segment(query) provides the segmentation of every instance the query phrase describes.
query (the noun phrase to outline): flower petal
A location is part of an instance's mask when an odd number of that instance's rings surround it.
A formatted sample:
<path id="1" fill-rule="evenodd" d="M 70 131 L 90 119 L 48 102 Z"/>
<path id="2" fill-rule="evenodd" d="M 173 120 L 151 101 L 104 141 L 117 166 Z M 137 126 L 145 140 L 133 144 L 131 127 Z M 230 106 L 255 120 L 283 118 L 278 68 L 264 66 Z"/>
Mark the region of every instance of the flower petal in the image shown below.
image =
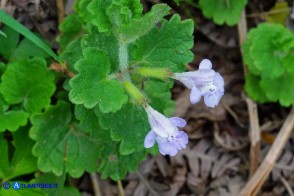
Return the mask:
<path id="1" fill-rule="evenodd" d="M 152 129 L 146 136 L 144 142 L 145 149 L 146 148 L 152 148 L 150 147 L 154 146 L 157 135 L 156 134 Z"/>
<path id="2" fill-rule="evenodd" d="M 190 100 L 192 104 L 194 104 L 200 101 L 201 96 L 201 92 L 199 90 L 195 85 L 192 89 L 191 93 L 190 94 Z"/>
<path id="3" fill-rule="evenodd" d="M 178 117 L 172 117 L 168 119 L 172 122 L 172 124 L 178 127 L 182 127 L 181 128 L 186 126 L 187 122 L 183 119 Z"/>
<path id="4" fill-rule="evenodd" d="M 199 67 L 199 69 L 211 69 L 212 68 L 212 64 L 210 60 L 206 59 L 205 59 L 201 61 Z"/>
<path id="5" fill-rule="evenodd" d="M 212 108 L 218 105 L 221 97 L 223 95 L 218 92 L 217 93 L 211 94 L 209 94 L 209 93 L 204 96 L 204 103 L 207 105 L 205 106 L 212 107 Z"/>
<path id="6" fill-rule="evenodd" d="M 176 146 L 171 143 L 167 142 L 158 142 L 158 145 L 160 153 L 163 155 L 175 156 L 176 155 L 178 151 Z"/>
<path id="7" fill-rule="evenodd" d="M 218 73 L 215 73 L 213 80 L 214 80 L 214 83 L 217 88 L 219 92 L 224 93 L 224 80 L 222 76 Z"/>

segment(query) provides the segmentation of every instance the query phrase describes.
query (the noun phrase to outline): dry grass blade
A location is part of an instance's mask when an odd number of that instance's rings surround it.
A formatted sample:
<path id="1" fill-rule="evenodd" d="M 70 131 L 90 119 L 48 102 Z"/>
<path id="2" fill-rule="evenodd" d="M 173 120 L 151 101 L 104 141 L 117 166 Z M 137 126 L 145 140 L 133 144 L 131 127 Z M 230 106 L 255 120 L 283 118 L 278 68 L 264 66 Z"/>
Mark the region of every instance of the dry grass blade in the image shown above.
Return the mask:
<path id="1" fill-rule="evenodd" d="M 246 98 L 247 107 L 248 107 L 249 116 L 250 124 L 249 137 L 251 142 L 250 155 L 250 176 L 252 176 L 258 167 L 258 163 L 260 150 L 260 131 L 258 114 L 256 102 L 255 104 L 250 98 Z M 240 45 L 243 43 L 246 37 L 247 32 L 247 28 L 246 15 L 245 10 L 241 13 L 241 18 L 238 24 L 238 28 L 239 34 Z M 247 70 L 245 65 L 243 63 L 243 67 L 245 76 L 247 75 Z"/>
<path id="2" fill-rule="evenodd" d="M 64 8 L 64 4 L 63 0 L 56 0 L 56 2 L 58 13 L 58 22 L 59 24 L 63 21 L 64 17 L 64 12 L 65 14 Z"/>
<path id="3" fill-rule="evenodd" d="M 272 170 L 278 158 L 286 143 L 290 137 L 293 129 L 294 127 L 294 108 L 292 108 L 290 113 L 289 114 L 282 127 L 271 148 L 267 154 L 261 165 L 256 172 L 252 177 L 250 180 L 241 191 L 239 195 L 256 195 L 259 190 L 268 176 Z"/>
<path id="4" fill-rule="evenodd" d="M 92 184 L 94 189 L 95 196 L 100 196 L 102 195 L 100 191 L 99 182 L 98 178 L 96 173 L 91 173 L 90 175 Z"/>

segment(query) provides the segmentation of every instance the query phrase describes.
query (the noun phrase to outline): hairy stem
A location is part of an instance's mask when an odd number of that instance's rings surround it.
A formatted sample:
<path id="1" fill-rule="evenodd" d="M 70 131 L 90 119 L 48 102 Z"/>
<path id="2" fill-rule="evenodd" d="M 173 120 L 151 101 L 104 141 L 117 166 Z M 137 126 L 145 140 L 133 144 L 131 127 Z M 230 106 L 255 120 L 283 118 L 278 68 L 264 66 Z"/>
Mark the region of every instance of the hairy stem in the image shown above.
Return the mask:
<path id="1" fill-rule="evenodd" d="M 131 81 L 130 76 L 128 72 L 128 45 L 123 43 L 120 43 L 119 48 L 119 68 L 122 73 L 123 77 L 124 80 Z"/>

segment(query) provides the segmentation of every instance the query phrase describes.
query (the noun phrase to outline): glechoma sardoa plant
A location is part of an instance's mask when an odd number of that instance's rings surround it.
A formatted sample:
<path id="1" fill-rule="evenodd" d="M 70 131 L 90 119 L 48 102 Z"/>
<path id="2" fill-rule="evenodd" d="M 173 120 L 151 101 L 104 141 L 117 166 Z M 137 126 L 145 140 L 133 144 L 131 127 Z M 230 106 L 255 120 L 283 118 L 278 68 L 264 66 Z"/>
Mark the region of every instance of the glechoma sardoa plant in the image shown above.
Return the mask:
<path id="1" fill-rule="evenodd" d="M 281 25 L 277 24 L 271 24 L 263 23 L 250 31 L 242 47 L 244 60 L 248 67 L 249 74 L 246 77 L 245 90 L 251 98 L 259 102 L 273 102 L 278 101 L 281 105 L 285 106 L 294 105 L 294 90 L 293 86 L 294 80 L 294 68 L 293 64 L 294 60 L 294 33 Z"/>
<path id="2" fill-rule="evenodd" d="M 143 8 L 139 0 L 79 0 L 75 5 L 75 12 L 66 18 L 60 26 L 61 34 L 58 39 L 60 45 L 59 60 L 67 63 L 67 69 L 73 73 L 74 77 L 66 79 L 63 86 L 69 93 L 69 101 L 62 90 L 55 93 L 59 100 L 56 105 L 49 105 L 49 99 L 55 90 L 54 83 L 54 74 L 45 68 L 46 63 L 44 58 L 37 57 L 25 60 L 15 59 L 5 70 L 2 76 L 0 104 L 3 113 L 20 111 L 17 118 L 23 119 L 15 126 L 0 127 L 0 131 L 6 130 L 15 131 L 20 126 L 26 125 L 28 117 L 32 125 L 29 134 L 34 141 L 32 154 L 37 157 L 38 168 L 45 172 L 52 172 L 59 177 L 67 172 L 74 177 L 80 177 L 84 171 L 93 172 L 98 170 L 103 178 L 109 177 L 115 180 L 123 179 L 128 171 L 135 171 L 139 162 L 145 158 L 147 153 L 157 154 L 157 142 L 160 154 L 174 156 L 188 144 L 188 135 L 180 129 L 186 126 L 186 121 L 178 117 L 165 117 L 172 115 L 175 105 L 171 98 L 170 90 L 173 85 L 173 79 L 178 80 L 191 90 L 190 100 L 192 104 L 198 103 L 203 95 L 205 105 L 212 108 L 217 106 L 224 93 L 224 82 L 220 74 L 213 70 L 211 62 L 207 59 L 202 60 L 198 71 L 184 72 L 185 65 L 193 60 L 193 54 L 190 50 L 194 43 L 192 34 L 194 29 L 192 20 L 181 20 L 179 15 L 175 14 L 168 20 L 163 17 L 170 14 L 170 8 L 164 4 L 155 4 L 148 13 L 142 14 Z M 8 111 L 7 104 L 18 104 L 12 111 Z M 39 73 L 34 76 L 32 69 L 36 69 Z M 14 78 L 20 78 L 21 82 L 13 82 Z M 11 54 L 7 52 L 5 58 L 10 59 Z"/>

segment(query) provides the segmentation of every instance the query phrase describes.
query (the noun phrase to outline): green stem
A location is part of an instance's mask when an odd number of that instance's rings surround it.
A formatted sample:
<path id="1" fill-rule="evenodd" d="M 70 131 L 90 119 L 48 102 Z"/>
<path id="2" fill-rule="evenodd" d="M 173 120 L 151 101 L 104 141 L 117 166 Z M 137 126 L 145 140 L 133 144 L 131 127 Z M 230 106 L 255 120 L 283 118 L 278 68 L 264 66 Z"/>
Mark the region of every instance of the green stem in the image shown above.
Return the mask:
<path id="1" fill-rule="evenodd" d="M 169 69 L 165 68 L 157 68 L 143 67 L 139 67 L 135 69 L 135 72 L 143 76 L 158 78 L 164 80 L 168 78 L 173 76 L 173 74 Z"/>
<path id="2" fill-rule="evenodd" d="M 131 81 L 130 76 L 128 72 L 128 45 L 124 43 L 120 43 L 119 46 L 119 68 L 122 73 L 123 77 L 124 80 Z"/>
<path id="3" fill-rule="evenodd" d="M 145 107 L 147 103 L 147 100 L 143 93 L 132 83 L 128 81 L 123 81 L 123 84 L 126 90 L 137 103 Z"/>

